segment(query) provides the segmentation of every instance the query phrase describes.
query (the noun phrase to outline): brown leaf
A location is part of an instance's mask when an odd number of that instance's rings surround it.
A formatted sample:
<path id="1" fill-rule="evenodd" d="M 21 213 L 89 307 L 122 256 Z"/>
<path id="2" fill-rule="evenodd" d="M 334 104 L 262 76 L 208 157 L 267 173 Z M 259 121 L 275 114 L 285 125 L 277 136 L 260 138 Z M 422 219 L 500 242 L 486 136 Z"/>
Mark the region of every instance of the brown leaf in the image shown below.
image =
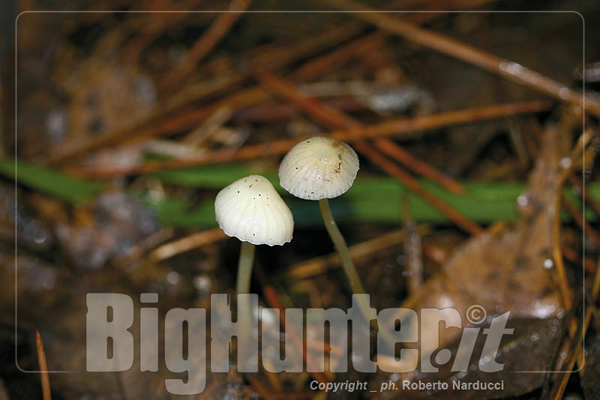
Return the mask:
<path id="1" fill-rule="evenodd" d="M 521 218 L 515 226 L 499 234 L 494 234 L 489 231 L 470 240 L 458 248 L 439 273 L 427 282 L 421 291 L 407 300 L 403 307 L 418 311 L 424 308 L 454 308 L 461 312 L 463 327 L 469 322 L 465 317 L 469 306 L 480 305 L 484 307 L 489 317 L 511 311 L 510 319 L 546 319 L 560 316 L 564 311 L 553 275 L 554 271 L 544 266 L 551 266 L 552 255 L 551 248 L 552 221 L 558 216 L 554 204 L 559 192 L 560 159 L 566 152 L 558 127 L 552 126 L 547 129 L 536 165 L 530 176 L 528 191 L 519 198 Z M 447 347 L 463 330 L 441 328 L 440 333 L 440 347 Z M 421 347 L 421 358 L 431 355 L 436 349 Z M 421 341 L 426 334 L 437 335 L 436 329 L 421 329 Z M 518 336 L 522 333 L 515 330 L 514 335 Z"/>

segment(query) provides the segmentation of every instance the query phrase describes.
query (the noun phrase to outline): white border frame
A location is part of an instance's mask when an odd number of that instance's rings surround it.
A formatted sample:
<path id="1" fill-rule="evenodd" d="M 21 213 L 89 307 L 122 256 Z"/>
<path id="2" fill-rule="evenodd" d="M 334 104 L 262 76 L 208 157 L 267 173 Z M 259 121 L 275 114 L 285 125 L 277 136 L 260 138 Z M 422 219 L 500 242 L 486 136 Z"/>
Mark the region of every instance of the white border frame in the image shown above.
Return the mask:
<path id="1" fill-rule="evenodd" d="M 366 11 L 358 10 L 292 10 L 288 11 L 266 10 L 248 10 L 242 11 L 220 10 L 187 11 L 183 10 L 167 11 L 155 11 L 133 10 L 116 11 L 104 10 L 93 11 L 89 10 L 36 10 L 34 11 L 24 11 L 18 14 L 15 20 L 14 32 L 15 36 L 15 48 L 14 52 L 15 62 L 15 113 L 14 117 L 15 131 L 15 153 L 18 154 L 18 143 L 17 139 L 18 127 L 17 115 L 18 111 L 18 60 L 17 56 L 18 42 L 18 23 L 20 16 L 28 14 L 89 14 L 93 13 L 110 14 L 122 13 L 131 14 L 182 13 L 204 13 L 208 14 L 233 13 L 258 14 L 319 14 L 342 13 L 348 14 L 359 13 L 411 14 L 420 13 L 469 14 L 487 14 L 491 13 L 504 14 L 531 14 L 535 13 L 548 14 L 576 14 L 582 19 L 582 79 L 584 83 L 582 90 L 583 102 L 583 108 L 585 109 L 586 92 L 585 87 L 585 67 L 586 63 L 585 52 L 586 47 L 585 34 L 585 18 L 580 12 L 572 10 L 557 11 L 553 10 L 497 11 L 475 10 L 397 11 L 381 10 Z M 28 371 L 21 368 L 18 363 L 18 332 L 17 328 L 18 308 L 18 294 L 17 290 L 18 272 L 17 248 L 18 236 L 18 224 L 15 222 L 15 353 L 15 364 L 18 370 L 24 373 L 41 374 L 43 371 Z M 585 343 L 586 334 L 585 329 L 582 341 L 583 362 L 577 370 L 567 371 L 503 371 L 510 373 L 528 373 L 532 374 L 563 373 L 574 373 L 584 369 L 586 352 Z M 18 174 L 17 157 L 15 157 L 15 221 L 17 220 L 18 198 Z M 583 246 L 582 251 L 582 295 L 585 300 L 585 246 Z M 586 207 L 585 200 L 582 195 L 582 214 L 585 222 Z M 586 187 L 585 176 L 586 171 L 582 170 L 582 186 L 585 194 Z M 50 373 L 67 373 L 86 372 L 88 371 L 44 371 Z M 582 321 L 585 321 L 586 305 L 584 299 L 582 311 Z M 586 234 L 584 225 L 582 229 L 582 240 L 585 245 Z M 585 147 L 582 151 L 584 169 L 586 165 Z M 585 112 L 583 112 L 582 121 L 584 132 L 586 128 L 585 121 Z"/>

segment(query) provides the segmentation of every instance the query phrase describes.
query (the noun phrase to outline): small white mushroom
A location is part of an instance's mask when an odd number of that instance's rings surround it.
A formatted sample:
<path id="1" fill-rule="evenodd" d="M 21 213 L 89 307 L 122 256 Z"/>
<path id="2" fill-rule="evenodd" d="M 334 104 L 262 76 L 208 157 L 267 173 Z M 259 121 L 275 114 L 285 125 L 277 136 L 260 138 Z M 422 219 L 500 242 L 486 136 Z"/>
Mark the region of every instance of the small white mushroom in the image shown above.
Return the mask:
<path id="1" fill-rule="evenodd" d="M 248 242 L 257 245 L 266 244 L 271 246 L 284 244 L 292 240 L 294 223 L 291 211 L 276 191 L 272 184 L 264 177 L 257 175 L 251 175 L 236 181 L 220 191 L 216 197 L 215 206 L 216 219 L 220 227 L 227 235 L 235 237 L 244 242 Z"/>
<path id="2" fill-rule="evenodd" d="M 345 193 L 352 185 L 359 169 L 359 160 L 355 151 L 348 144 L 326 137 L 313 137 L 299 143 L 290 150 L 284 158 L 280 166 L 279 175 L 281 186 L 293 195 L 306 200 L 320 200 L 325 198 L 332 199 Z"/>
<path id="3" fill-rule="evenodd" d="M 329 199 L 337 197 L 347 192 L 353 184 L 359 169 L 359 160 L 355 151 L 347 144 L 328 137 L 313 137 L 299 143 L 288 152 L 281 163 L 279 171 L 280 185 L 294 196 L 307 200 L 318 201 L 321 214 L 325 227 L 339 255 L 344 272 L 348 279 L 353 294 L 361 294 L 366 293 L 349 251 L 347 244 L 336 223 L 329 204 Z M 358 305 L 364 316 L 368 319 L 370 305 L 363 297 L 359 297 Z M 387 345 L 393 345 L 395 341 L 387 329 L 379 328 Z"/>
<path id="4" fill-rule="evenodd" d="M 359 169 L 359 160 L 354 150 L 347 144 L 328 137 L 313 137 L 299 143 L 288 152 L 281 163 L 279 171 L 280 185 L 294 196 L 304 199 L 318 201 L 322 217 L 327 231 L 339 254 L 346 274 L 353 292 L 357 294 L 365 292 L 349 252 L 346 242 L 341 233 L 330 210 L 329 199 L 339 196 L 347 191 L 352 185 Z"/>
<path id="5" fill-rule="evenodd" d="M 220 191 L 215 199 L 215 209 L 216 219 L 221 229 L 228 235 L 238 238 L 242 243 L 239 259 L 236 289 L 238 295 L 250 292 L 252 270 L 256 245 L 266 244 L 270 246 L 281 245 L 291 241 L 294 227 L 293 217 L 290 210 L 269 181 L 264 177 L 257 175 L 251 175 L 234 182 Z M 252 318 L 250 303 L 246 302 L 238 302 L 238 365 L 250 361 L 250 349 Z"/>

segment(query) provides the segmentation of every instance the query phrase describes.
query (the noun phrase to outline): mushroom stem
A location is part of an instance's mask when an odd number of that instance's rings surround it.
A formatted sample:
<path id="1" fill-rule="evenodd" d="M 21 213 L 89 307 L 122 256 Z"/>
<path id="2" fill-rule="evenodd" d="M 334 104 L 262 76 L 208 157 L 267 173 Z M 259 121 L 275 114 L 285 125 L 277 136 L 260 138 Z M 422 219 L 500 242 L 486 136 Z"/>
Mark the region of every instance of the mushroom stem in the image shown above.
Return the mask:
<path id="1" fill-rule="evenodd" d="M 237 336 L 238 344 L 238 365 L 248 361 L 249 355 L 249 346 L 251 334 L 252 318 L 252 311 L 250 306 L 250 302 L 237 302 L 238 318 L 238 332 Z M 236 287 L 237 294 L 245 294 L 250 292 L 251 274 L 254 260 L 255 248 L 254 243 L 242 242 L 238 266 L 238 271 Z"/>
<path id="2" fill-rule="evenodd" d="M 326 229 L 340 257 L 344 271 L 348 278 L 352 292 L 355 294 L 363 294 L 365 291 L 353 261 L 350 255 L 348 247 L 345 240 L 338 227 L 331 212 L 328 199 L 324 197 L 324 199 L 319 200 L 319 206 Z"/>
<path id="3" fill-rule="evenodd" d="M 237 282 L 236 286 L 237 290 L 237 294 L 249 293 L 250 289 L 251 275 L 254 259 L 255 249 L 255 245 L 251 243 L 243 241 L 241 246 L 241 250 L 239 259 L 238 268 Z"/>
<path id="4" fill-rule="evenodd" d="M 319 206 L 326 229 L 340 257 L 344 271 L 349 281 L 351 289 L 354 294 L 362 294 L 366 293 L 356 269 L 355 265 L 352 259 L 346 242 L 337 225 L 331 212 L 328 199 L 324 198 L 319 201 Z M 395 341 L 388 329 L 384 326 L 379 326 L 373 319 L 370 324 L 381 333 L 383 338 L 389 349 L 394 349 L 394 345 Z M 370 303 L 359 300 L 358 305 L 364 317 L 369 316 Z"/>

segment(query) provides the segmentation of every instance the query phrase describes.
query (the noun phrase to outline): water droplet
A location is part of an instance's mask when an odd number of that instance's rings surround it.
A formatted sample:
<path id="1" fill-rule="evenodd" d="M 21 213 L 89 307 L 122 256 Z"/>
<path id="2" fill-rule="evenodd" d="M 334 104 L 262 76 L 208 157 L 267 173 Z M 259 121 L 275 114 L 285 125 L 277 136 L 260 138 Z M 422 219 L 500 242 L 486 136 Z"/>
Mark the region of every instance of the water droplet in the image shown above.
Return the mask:
<path id="1" fill-rule="evenodd" d="M 517 198 L 517 202 L 519 206 L 526 206 L 528 203 L 528 197 L 525 195 L 521 195 Z"/>
<path id="2" fill-rule="evenodd" d="M 170 271 L 167 276 L 167 280 L 170 284 L 175 285 L 179 282 L 179 275 L 177 272 L 173 271 Z"/>
<path id="3" fill-rule="evenodd" d="M 569 88 L 565 87 L 564 87 L 560 89 L 558 94 L 561 99 L 566 99 L 571 95 L 571 91 Z"/>

